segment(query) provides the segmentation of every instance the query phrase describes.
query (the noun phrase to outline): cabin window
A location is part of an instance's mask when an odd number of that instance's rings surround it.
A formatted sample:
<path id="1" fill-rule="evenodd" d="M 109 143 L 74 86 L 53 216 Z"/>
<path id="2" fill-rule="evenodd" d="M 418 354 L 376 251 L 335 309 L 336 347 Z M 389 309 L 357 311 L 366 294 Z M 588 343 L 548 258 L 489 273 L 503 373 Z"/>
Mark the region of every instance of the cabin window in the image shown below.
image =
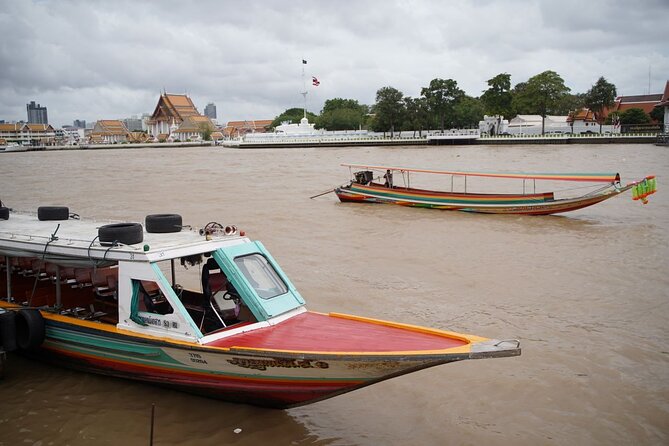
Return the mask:
<path id="1" fill-rule="evenodd" d="M 269 299 L 287 293 L 288 289 L 286 285 L 272 266 L 263 255 L 255 253 L 234 258 L 234 261 L 238 268 L 243 274 L 248 282 L 252 286 L 259 297 L 263 299 Z"/>
<path id="2" fill-rule="evenodd" d="M 139 316 L 139 312 L 158 314 L 162 315 L 174 313 L 172 307 L 160 289 L 157 282 L 144 280 L 137 280 L 133 279 L 132 284 L 131 319 L 136 322 L 142 325 L 146 325 L 145 321 Z"/>

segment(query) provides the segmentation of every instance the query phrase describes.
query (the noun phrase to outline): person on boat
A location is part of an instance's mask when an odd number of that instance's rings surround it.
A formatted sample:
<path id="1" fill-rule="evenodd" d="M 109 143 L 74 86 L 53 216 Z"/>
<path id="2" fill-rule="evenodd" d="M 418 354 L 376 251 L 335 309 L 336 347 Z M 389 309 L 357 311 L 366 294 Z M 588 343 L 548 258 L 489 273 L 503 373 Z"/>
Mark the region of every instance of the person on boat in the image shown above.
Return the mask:
<path id="1" fill-rule="evenodd" d="M 392 172 L 388 169 L 386 172 L 386 174 L 384 176 L 385 181 L 384 186 L 390 188 L 394 187 L 393 186 L 393 176 Z"/>

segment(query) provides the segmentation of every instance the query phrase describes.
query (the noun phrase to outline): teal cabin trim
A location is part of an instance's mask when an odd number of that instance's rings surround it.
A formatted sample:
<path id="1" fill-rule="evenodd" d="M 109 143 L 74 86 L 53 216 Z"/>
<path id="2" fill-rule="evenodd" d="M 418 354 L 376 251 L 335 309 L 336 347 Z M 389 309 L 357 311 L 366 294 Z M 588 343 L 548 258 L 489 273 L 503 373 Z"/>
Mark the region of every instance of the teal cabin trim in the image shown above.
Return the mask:
<path id="1" fill-rule="evenodd" d="M 132 283 L 132 293 L 131 304 L 130 319 L 136 323 L 143 326 L 149 325 L 139 316 L 139 297 L 140 281 L 133 278 Z"/>
<path id="2" fill-rule="evenodd" d="M 176 295 L 172 287 L 157 263 L 150 263 L 156 277 L 160 283 L 163 289 L 169 293 L 169 301 L 175 311 L 178 311 L 187 321 L 190 327 L 196 335 L 197 338 L 201 338 L 204 336 L 194 322 L 181 301 Z"/>
<path id="3" fill-rule="evenodd" d="M 251 242 L 218 249 L 213 252 L 213 256 L 225 273 L 230 281 L 240 294 L 242 298 L 258 321 L 264 321 L 292 310 L 304 305 L 304 300 L 270 254 L 260 242 Z M 268 299 L 261 298 L 248 280 L 235 263 L 236 258 L 251 254 L 258 254 L 264 257 L 286 286 L 287 292 Z"/>

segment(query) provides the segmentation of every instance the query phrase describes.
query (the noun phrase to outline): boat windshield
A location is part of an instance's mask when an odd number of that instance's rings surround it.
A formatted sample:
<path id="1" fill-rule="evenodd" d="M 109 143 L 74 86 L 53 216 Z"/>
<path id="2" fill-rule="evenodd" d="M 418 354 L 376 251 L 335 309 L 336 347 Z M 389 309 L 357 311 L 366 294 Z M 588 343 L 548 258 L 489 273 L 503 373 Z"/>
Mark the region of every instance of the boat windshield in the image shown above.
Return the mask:
<path id="1" fill-rule="evenodd" d="M 234 262 L 261 299 L 269 299 L 287 293 L 288 289 L 286 285 L 266 258 L 260 254 L 256 253 L 235 257 Z"/>

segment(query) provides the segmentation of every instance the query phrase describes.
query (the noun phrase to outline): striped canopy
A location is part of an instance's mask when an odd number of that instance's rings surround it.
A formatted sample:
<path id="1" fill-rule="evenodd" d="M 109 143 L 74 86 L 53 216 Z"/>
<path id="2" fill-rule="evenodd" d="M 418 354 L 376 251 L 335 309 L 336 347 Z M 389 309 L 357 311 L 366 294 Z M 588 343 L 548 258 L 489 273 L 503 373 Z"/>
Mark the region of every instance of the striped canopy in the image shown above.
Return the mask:
<path id="1" fill-rule="evenodd" d="M 527 179 L 590 182 L 598 182 L 613 183 L 621 181 L 618 173 L 538 173 L 516 172 L 482 172 L 448 171 L 421 169 L 391 166 L 381 166 L 343 163 L 342 166 L 354 168 L 380 170 L 387 170 L 405 172 L 412 172 L 469 176 L 493 177 L 500 178 Z"/>

